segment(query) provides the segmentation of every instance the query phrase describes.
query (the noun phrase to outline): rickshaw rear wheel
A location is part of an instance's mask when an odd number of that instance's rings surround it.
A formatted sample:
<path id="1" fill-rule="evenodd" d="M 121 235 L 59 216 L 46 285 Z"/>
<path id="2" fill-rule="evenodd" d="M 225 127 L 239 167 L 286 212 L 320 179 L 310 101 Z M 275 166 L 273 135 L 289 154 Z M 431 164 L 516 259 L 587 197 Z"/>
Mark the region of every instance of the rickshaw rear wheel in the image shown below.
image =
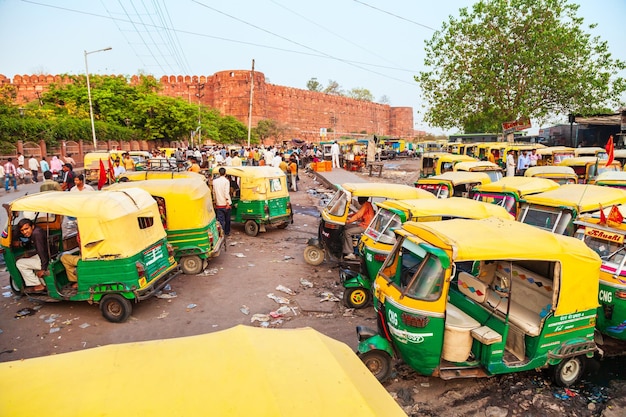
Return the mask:
<path id="1" fill-rule="evenodd" d="M 362 361 L 379 382 L 383 382 L 390 377 L 392 369 L 392 363 L 391 358 L 388 353 L 380 350 L 374 350 L 361 354 L 360 357 Z"/>
<path id="2" fill-rule="evenodd" d="M 202 271 L 203 263 L 202 259 L 195 255 L 190 256 L 186 256 L 182 257 L 181 262 L 180 262 L 183 273 L 187 275 L 197 275 Z"/>
<path id="3" fill-rule="evenodd" d="M 100 308 L 103 316 L 108 320 L 115 323 L 120 323 L 126 321 L 132 312 L 132 306 L 129 300 L 119 294 L 107 294 L 100 300 Z"/>
<path id="4" fill-rule="evenodd" d="M 247 235 L 253 237 L 257 236 L 259 232 L 259 226 L 257 222 L 253 220 L 247 220 L 244 225 L 244 230 Z"/>
<path id="5" fill-rule="evenodd" d="M 18 287 L 13 277 L 10 277 L 10 287 L 13 294 L 18 295 L 22 293 L 22 292 Z"/>
<path id="6" fill-rule="evenodd" d="M 584 362 L 582 357 L 577 356 L 575 357 L 571 357 L 564 359 L 557 365 L 553 369 L 553 380 L 557 386 L 566 387 L 573 385 L 582 378 L 584 371 Z"/>
<path id="7" fill-rule="evenodd" d="M 371 297 L 370 292 L 366 288 L 360 287 L 356 287 L 352 288 L 346 288 L 344 292 L 343 300 L 345 305 L 349 308 L 353 308 L 358 309 L 365 308 L 370 303 Z"/>
<path id="8" fill-rule="evenodd" d="M 312 245 L 308 245 L 304 251 L 304 256 L 306 263 L 315 266 L 320 265 L 324 260 L 325 255 L 324 250 L 316 246 Z"/>

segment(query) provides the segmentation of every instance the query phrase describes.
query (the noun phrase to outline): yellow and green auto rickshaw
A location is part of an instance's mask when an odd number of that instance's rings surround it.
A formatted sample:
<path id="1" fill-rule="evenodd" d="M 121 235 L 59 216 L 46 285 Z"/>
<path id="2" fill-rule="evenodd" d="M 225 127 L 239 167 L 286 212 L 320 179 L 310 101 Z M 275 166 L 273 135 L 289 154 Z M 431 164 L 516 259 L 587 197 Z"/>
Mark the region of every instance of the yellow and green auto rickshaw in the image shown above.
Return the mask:
<path id="1" fill-rule="evenodd" d="M 224 240 L 224 236 L 214 211 L 211 191 L 202 178 L 181 178 L 171 179 L 136 181 L 113 184 L 108 189 L 119 190 L 136 187 L 146 191 L 156 200 L 161 216 L 161 220 L 166 231 L 168 242 L 174 247 L 174 256 L 185 274 L 195 275 L 201 272 L 206 261 L 219 255 Z"/>
<path id="2" fill-rule="evenodd" d="M 566 159 L 575 157 L 574 148 L 562 146 L 551 146 L 553 147 L 548 147 L 537 149 L 536 153 L 540 156 L 536 164 L 539 166 L 558 166 L 562 161 Z"/>
<path id="3" fill-rule="evenodd" d="M 442 174 L 420 179 L 414 183 L 416 188 L 430 192 L 436 197 L 441 198 L 459 197 L 472 198 L 472 192 L 473 188 L 479 185 L 490 183 L 491 179 L 486 173 L 480 172 L 470 172 L 460 171 L 456 172 L 450 171 Z"/>
<path id="4" fill-rule="evenodd" d="M 422 167 L 420 173 L 420 177 L 427 177 L 435 175 L 440 175 L 446 172 L 453 170 L 455 164 L 464 161 L 476 161 L 478 160 L 467 155 L 459 155 L 442 152 L 427 152 L 422 155 Z"/>
<path id="5" fill-rule="evenodd" d="M 109 151 L 97 151 L 84 154 L 83 166 L 84 168 L 83 173 L 85 178 L 85 182 L 89 184 L 97 184 L 100 177 L 100 160 L 107 173 L 112 166 L 114 162 Z M 107 175 L 107 183 L 111 183 L 113 180 L 111 175 Z"/>
<path id="6" fill-rule="evenodd" d="M 487 161 L 464 161 L 455 164 L 453 168 L 454 172 L 473 172 L 484 173 L 488 175 L 491 182 L 497 181 L 503 178 L 503 171 L 501 167 L 494 163 Z"/>
<path id="7" fill-rule="evenodd" d="M 371 299 L 371 284 L 377 273 L 396 241 L 394 230 L 400 228 L 402 224 L 408 221 L 422 222 L 448 220 L 457 218 L 470 219 L 481 219 L 489 217 L 496 217 L 510 220 L 514 219 L 503 207 L 491 204 L 460 197 L 452 197 L 448 199 L 390 200 L 377 203 L 378 210 L 372 221 L 363 234 L 359 246 L 359 250 L 362 258 L 360 273 L 347 269 L 340 270 L 340 280 L 344 287 L 344 304 L 350 308 L 362 308 L 368 305 Z"/>
<path id="8" fill-rule="evenodd" d="M 589 157 L 596 158 L 600 160 L 608 160 L 608 155 L 605 149 L 601 147 L 579 147 L 574 149 L 574 157 Z"/>
<path id="9" fill-rule="evenodd" d="M 567 184 L 552 190 L 526 196 L 521 205 L 518 221 L 558 234 L 573 236 L 576 229 L 574 223 L 578 216 L 596 211 L 601 207 L 608 207 L 614 205 L 626 204 L 626 191 L 620 189 L 587 184 Z"/>
<path id="10" fill-rule="evenodd" d="M 600 256 L 602 263 L 600 271 L 600 278 L 598 298 L 599 304 L 596 327 L 603 336 L 609 336 L 606 340 L 602 337 L 598 338 L 604 354 L 610 354 L 614 351 L 613 347 L 617 343 L 610 343 L 614 340 L 620 341 L 621 349 L 615 349 L 624 353 L 626 337 L 626 249 L 625 245 L 626 229 L 626 206 L 621 205 L 604 208 L 601 215 L 599 211 L 581 216 L 575 223 L 578 229 L 575 236 L 583 241 Z"/>
<path id="11" fill-rule="evenodd" d="M 12 289 L 15 293 L 28 293 L 30 297 L 46 301 L 86 301 L 90 303 L 99 303 L 102 314 L 108 321 L 123 322 L 130 316 L 133 302 L 144 300 L 156 293 L 180 273 L 171 245 L 167 243 L 166 234 L 161 223 L 157 203 L 146 191 L 136 188 L 129 188 L 124 190 L 75 193 L 39 193 L 18 198 L 5 206 L 8 214 L 8 226 L 3 230 L 1 242 Z M 37 254 L 34 248 L 24 245 L 18 223 L 26 217 L 45 232 L 50 263 L 44 274 L 45 290 L 37 294 L 30 293 L 16 264 L 20 258 L 31 257 Z M 66 253 L 79 256 L 76 269 L 77 285 L 74 289 L 61 260 L 61 256 Z M 76 219 L 68 223 L 68 216 Z"/>
<path id="12" fill-rule="evenodd" d="M 515 176 L 513 177 L 505 177 L 499 181 L 477 186 L 473 191 L 473 198 L 479 201 L 499 205 L 503 207 L 516 219 L 518 215 L 521 201 L 525 196 L 555 189 L 559 187 L 558 183 L 544 178 L 524 177 Z"/>
<path id="13" fill-rule="evenodd" d="M 293 213 L 286 181 L 286 175 L 281 169 L 268 166 L 225 166 L 226 174 L 231 180 L 231 197 L 232 203 L 231 218 L 234 223 L 243 223 L 245 233 L 250 236 L 257 236 L 259 232 L 266 232 L 266 226 L 274 226 L 283 229 L 293 222 Z M 213 177 L 219 176 L 219 167 L 213 167 L 210 172 Z"/>
<path id="14" fill-rule="evenodd" d="M 626 190 L 626 171 L 607 171 L 609 172 L 604 172 L 598 175 L 591 183 L 595 185 L 602 186 L 624 189 Z"/>
<path id="15" fill-rule="evenodd" d="M 578 177 L 575 171 L 570 167 L 566 166 L 544 165 L 529 167 L 524 174 L 525 177 L 534 177 L 550 179 L 561 185 L 566 184 L 574 184 L 578 183 Z"/>
<path id="16" fill-rule="evenodd" d="M 562 386 L 574 385 L 583 375 L 587 359 L 593 357 L 597 349 L 594 339 L 599 273 L 601 262 L 597 254 L 578 239 L 557 235 L 513 221 L 491 218 L 482 220 L 454 220 L 420 223 L 407 221 L 397 232 L 397 242 L 380 269 L 373 284 L 374 302 L 378 326 L 377 331 L 357 326 L 358 352 L 364 362 L 380 381 L 390 376 L 393 358 L 398 358 L 422 375 L 438 376 L 444 379 L 489 376 L 551 367 L 555 384 Z"/>
<path id="17" fill-rule="evenodd" d="M 346 183 L 341 185 L 326 206 L 322 209 L 317 238 L 310 238 L 304 252 L 304 257 L 306 262 L 311 265 L 318 265 L 322 263 L 327 255 L 332 260 L 343 260 L 343 253 L 344 231 L 348 217 L 357 210 L 355 206 L 359 197 L 367 197 L 371 204 L 389 199 L 435 199 L 434 195 L 429 192 L 406 185 L 391 183 Z M 359 250 L 356 243 L 354 247 L 355 253 Z"/>
<path id="18" fill-rule="evenodd" d="M 188 178 L 194 178 L 206 181 L 206 177 L 201 174 L 188 171 L 154 171 L 145 170 L 141 171 L 137 171 L 127 172 L 119 176 L 118 182 L 150 180 L 165 179 Z"/>
<path id="19" fill-rule="evenodd" d="M 580 157 L 569 158 L 564 160 L 560 163 L 560 166 L 567 166 L 572 168 L 578 176 L 578 182 L 581 184 L 591 183 L 598 175 L 604 172 L 621 171 L 622 167 L 620 161 L 614 160 L 610 165 L 606 165 L 607 160 L 596 157 L 588 156 L 582 156 Z"/>

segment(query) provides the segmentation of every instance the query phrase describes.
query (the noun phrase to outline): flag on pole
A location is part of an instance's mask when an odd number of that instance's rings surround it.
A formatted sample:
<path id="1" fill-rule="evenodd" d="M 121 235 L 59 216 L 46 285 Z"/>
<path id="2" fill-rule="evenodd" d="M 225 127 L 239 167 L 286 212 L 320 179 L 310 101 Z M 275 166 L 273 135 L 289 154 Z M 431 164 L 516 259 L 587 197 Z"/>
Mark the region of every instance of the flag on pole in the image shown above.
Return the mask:
<path id="1" fill-rule="evenodd" d="M 107 181 L 107 173 L 102 160 L 101 158 L 99 161 L 99 173 L 98 186 L 98 190 L 101 190 L 104 185 Z"/>
<path id="2" fill-rule="evenodd" d="M 613 162 L 614 158 L 614 145 L 613 136 L 611 135 L 608 140 L 605 149 L 608 155 L 608 158 L 606 164 L 607 167 Z"/>
<path id="3" fill-rule="evenodd" d="M 607 225 L 610 227 L 616 227 L 621 226 L 623 219 L 623 217 L 617 205 L 614 205 L 611 209 L 608 215 L 607 220 Z"/>

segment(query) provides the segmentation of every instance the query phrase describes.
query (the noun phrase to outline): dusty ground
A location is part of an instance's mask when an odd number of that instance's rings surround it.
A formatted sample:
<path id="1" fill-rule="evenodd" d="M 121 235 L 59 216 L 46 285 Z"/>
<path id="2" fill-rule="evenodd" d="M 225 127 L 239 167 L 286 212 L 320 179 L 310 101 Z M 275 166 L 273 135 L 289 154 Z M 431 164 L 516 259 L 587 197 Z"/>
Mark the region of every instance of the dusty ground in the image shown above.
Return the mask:
<path id="1" fill-rule="evenodd" d="M 101 316 L 98 307 L 84 303 L 57 303 L 39 304 L 30 299 L 11 296 L 6 273 L 0 273 L 0 283 L 3 295 L 0 301 L 0 362 L 80 350 L 108 344 L 192 335 L 221 330 L 239 324 L 261 326 L 255 314 L 267 315 L 281 306 L 267 295 L 288 298 L 293 310 L 281 318 L 270 318 L 269 326 L 288 328 L 310 326 L 356 349 L 355 325 L 376 326 L 372 307 L 358 311 L 348 310 L 331 297 L 341 298 L 337 266 L 326 262 L 318 267 L 307 266 L 302 256 L 307 240 L 317 233 L 319 196 L 325 191 L 311 174 L 301 173 L 301 191 L 291 194 L 295 215 L 294 224 L 283 230 L 271 229 L 255 238 L 247 237 L 240 226 L 236 224 L 224 252 L 199 276 L 179 276 L 159 298 L 154 298 L 135 305 L 131 318 L 124 324 L 109 323 Z M 626 389 L 624 361 L 606 363 L 585 382 L 567 391 L 553 386 L 543 373 L 532 372 L 477 380 L 472 379 L 447 381 L 419 376 L 403 364 L 397 364 L 395 375 L 384 385 L 410 416 L 613 416 L 626 415 Z M 417 177 L 414 161 L 389 161 L 381 180 L 411 184 Z M 279 284 L 294 291 L 294 296 L 276 289 Z M 300 282 L 305 279 L 314 285 L 311 289 Z M 16 318 L 27 311 L 33 314 Z"/>

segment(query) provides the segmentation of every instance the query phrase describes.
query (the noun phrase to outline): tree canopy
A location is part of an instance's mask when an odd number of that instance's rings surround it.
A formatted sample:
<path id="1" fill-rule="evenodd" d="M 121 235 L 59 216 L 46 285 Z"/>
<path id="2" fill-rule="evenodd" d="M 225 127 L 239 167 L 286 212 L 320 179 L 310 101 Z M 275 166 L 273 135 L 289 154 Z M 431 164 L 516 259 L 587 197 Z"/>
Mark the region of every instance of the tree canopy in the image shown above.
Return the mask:
<path id="1" fill-rule="evenodd" d="M 471 11 L 463 7 L 458 18 L 451 16 L 449 21 L 426 42 L 425 70 L 414 78 L 421 86 L 426 103 L 425 121 L 432 125 L 444 128 L 463 128 L 466 133 L 496 131 L 501 130 L 501 123 L 527 117 L 541 121 L 551 117 L 567 114 L 588 114 L 609 106 L 619 106 L 619 98 L 626 90 L 626 81 L 617 74 L 626 68 L 625 63 L 611 57 L 607 43 L 585 31 L 583 18 L 576 16 L 579 6 L 564 0 L 479 0 Z"/>

